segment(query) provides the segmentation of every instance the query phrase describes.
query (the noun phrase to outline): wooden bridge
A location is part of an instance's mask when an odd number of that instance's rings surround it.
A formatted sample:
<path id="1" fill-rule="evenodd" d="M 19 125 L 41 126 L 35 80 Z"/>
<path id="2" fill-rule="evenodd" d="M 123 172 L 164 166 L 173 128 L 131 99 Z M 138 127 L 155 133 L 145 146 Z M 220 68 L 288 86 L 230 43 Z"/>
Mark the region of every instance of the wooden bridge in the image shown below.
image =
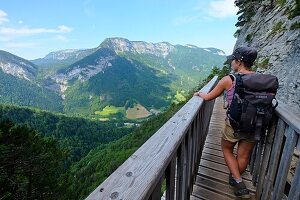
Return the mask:
<path id="1" fill-rule="evenodd" d="M 205 102 L 198 97 L 193 97 L 167 122 L 110 176 L 85 199 L 90 200 L 158 200 L 162 199 L 173 200 L 190 200 L 208 199 L 217 200 L 236 199 L 228 183 L 228 175 L 229 171 L 225 164 L 220 146 L 221 134 L 225 117 L 225 111 L 222 107 L 223 103 L 221 98 L 216 98 L 216 103 L 213 101 Z M 292 155 L 300 149 L 300 117 L 281 102 L 276 109 L 276 115 L 264 138 L 253 151 L 248 169 L 243 175 L 246 185 L 250 189 L 251 199 L 274 200 L 284 199 L 295 200 L 300 200 L 300 161 Z M 214 77 L 201 91 L 206 92 L 210 91 L 217 83 L 217 77 Z M 291 177 L 289 173 L 292 170 L 294 173 Z"/>

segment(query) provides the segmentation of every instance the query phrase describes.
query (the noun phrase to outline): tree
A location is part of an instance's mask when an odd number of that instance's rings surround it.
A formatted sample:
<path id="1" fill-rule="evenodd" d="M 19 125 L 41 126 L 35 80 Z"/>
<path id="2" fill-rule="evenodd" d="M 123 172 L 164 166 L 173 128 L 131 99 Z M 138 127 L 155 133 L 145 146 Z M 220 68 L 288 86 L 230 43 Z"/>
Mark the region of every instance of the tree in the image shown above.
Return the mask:
<path id="1" fill-rule="evenodd" d="M 239 10 L 237 14 L 237 15 L 241 15 L 238 17 L 238 21 L 235 25 L 236 27 L 240 27 L 244 26 L 244 24 L 250 21 L 250 20 L 255 14 L 260 5 L 261 1 L 262 0 L 247 0 L 249 1 L 243 0 L 235 0 L 235 4 L 238 8 L 239 6 Z"/>
<path id="2" fill-rule="evenodd" d="M 56 141 L 51 138 L 44 138 L 34 131 L 26 126 L 22 126 L 16 125 L 8 120 L 0 122 L 0 199 L 57 199 L 59 195 L 61 187 L 59 184 L 59 177 L 62 171 L 63 163 L 65 155 L 63 151 L 58 146 Z"/>

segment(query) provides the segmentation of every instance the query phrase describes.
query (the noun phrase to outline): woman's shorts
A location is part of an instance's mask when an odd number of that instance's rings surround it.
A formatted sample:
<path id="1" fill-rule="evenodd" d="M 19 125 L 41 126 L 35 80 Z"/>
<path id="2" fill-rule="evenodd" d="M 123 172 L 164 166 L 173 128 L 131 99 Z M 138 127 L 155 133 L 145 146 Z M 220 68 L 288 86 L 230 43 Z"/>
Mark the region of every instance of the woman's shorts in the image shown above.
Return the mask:
<path id="1" fill-rule="evenodd" d="M 225 122 L 225 126 L 224 131 L 222 135 L 222 137 L 223 139 L 232 143 L 235 143 L 241 140 L 242 140 L 249 143 L 254 143 L 258 142 L 253 139 L 245 138 L 243 138 L 238 136 L 234 134 L 234 131 L 231 125 L 230 124 L 229 120 L 226 116 Z M 243 133 L 240 135 L 250 135 L 248 134 L 243 134 Z"/>

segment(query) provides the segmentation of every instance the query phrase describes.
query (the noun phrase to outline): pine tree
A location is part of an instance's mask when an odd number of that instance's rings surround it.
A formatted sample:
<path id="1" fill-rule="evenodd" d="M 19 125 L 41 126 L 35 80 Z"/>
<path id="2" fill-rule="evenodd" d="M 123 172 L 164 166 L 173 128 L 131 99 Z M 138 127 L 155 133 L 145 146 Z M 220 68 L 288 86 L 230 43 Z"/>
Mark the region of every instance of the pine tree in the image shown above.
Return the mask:
<path id="1" fill-rule="evenodd" d="M 236 27 L 240 27 L 244 26 L 245 23 L 249 22 L 251 18 L 255 15 L 255 13 L 259 7 L 261 2 L 261 0 L 235 0 L 235 4 L 239 9 L 237 15 L 241 15 L 238 17 L 238 21 L 235 25 Z"/>
<path id="2" fill-rule="evenodd" d="M 34 131 L 26 126 L 22 126 L 16 125 L 9 121 L 2 121 L 0 124 L 0 199 L 56 199 L 59 195 L 61 187 L 59 185 L 59 177 L 62 172 L 62 169 L 64 157 L 64 152 L 58 148 L 57 142 L 51 138 L 44 138 Z"/>

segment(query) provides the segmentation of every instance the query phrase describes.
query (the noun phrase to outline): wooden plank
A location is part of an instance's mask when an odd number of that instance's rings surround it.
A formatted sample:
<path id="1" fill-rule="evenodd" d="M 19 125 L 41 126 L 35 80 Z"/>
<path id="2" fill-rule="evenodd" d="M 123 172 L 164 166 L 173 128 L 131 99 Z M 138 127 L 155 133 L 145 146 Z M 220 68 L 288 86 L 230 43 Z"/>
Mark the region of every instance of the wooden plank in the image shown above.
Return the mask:
<path id="1" fill-rule="evenodd" d="M 276 128 L 277 122 L 278 124 L 278 119 L 274 117 L 272 122 L 269 128 L 265 143 L 264 152 L 262 160 L 262 164 L 261 169 L 259 175 L 257 189 L 257 197 L 260 197 L 262 193 L 264 179 L 266 174 L 267 169 L 270 158 L 271 149 L 275 134 Z"/>
<path id="2" fill-rule="evenodd" d="M 294 150 L 298 137 L 297 133 L 294 131 L 292 127 L 289 127 L 287 133 L 288 131 L 288 137 L 284 146 L 283 152 L 281 157 L 280 164 L 278 170 L 277 177 L 275 183 L 274 189 L 272 197 L 274 200 L 282 198 L 284 190 L 285 184 L 285 183 L 287 179 L 288 172 L 292 158 Z"/>
<path id="3" fill-rule="evenodd" d="M 288 196 L 288 200 L 293 200 L 297 199 L 299 200 L 300 198 L 300 188 L 299 190 L 300 186 L 300 159 L 298 159 L 298 161 L 296 171 L 294 176 L 293 179 L 291 186 L 291 188 Z M 299 141 L 299 136 L 298 139 Z"/>
<path id="4" fill-rule="evenodd" d="M 162 194 L 161 193 L 162 181 L 161 177 L 158 183 L 154 189 L 148 200 L 157 200 L 161 199 Z"/>
<path id="5" fill-rule="evenodd" d="M 187 164 L 187 184 L 186 182 L 187 188 L 187 196 L 189 197 L 191 193 L 192 187 L 191 189 L 192 185 L 191 183 L 192 177 L 192 155 L 193 157 L 192 150 L 192 146 L 193 142 L 192 137 L 191 131 L 192 133 L 192 128 L 190 125 L 190 128 L 186 137 L 187 137 L 187 142 L 188 142 L 186 150 Z"/>
<path id="6" fill-rule="evenodd" d="M 207 140 L 221 140 L 221 136 L 219 135 L 208 135 L 207 138 Z"/>
<path id="7" fill-rule="evenodd" d="M 257 180 L 260 172 L 259 168 L 260 170 L 262 157 L 263 145 L 264 147 L 263 142 L 264 144 L 263 140 L 260 140 L 258 144 L 257 145 L 257 150 L 255 159 L 254 168 L 252 175 L 253 177 L 252 181 L 255 186 L 256 186 Z"/>
<path id="8" fill-rule="evenodd" d="M 205 199 L 210 200 L 208 199 L 215 200 L 229 200 L 234 198 L 230 198 L 230 197 L 219 194 L 218 192 L 212 191 L 203 187 L 197 186 L 199 185 L 194 185 L 193 190 L 192 196 L 194 196 L 201 199 Z"/>
<path id="9" fill-rule="evenodd" d="M 201 160 L 200 165 L 201 166 L 207 167 L 208 168 L 213 169 L 217 171 L 225 173 L 229 173 L 229 171 L 227 167 L 227 166 L 220 164 L 205 160 Z M 198 173 L 202 173 L 200 172 L 198 171 Z"/>
<path id="10" fill-rule="evenodd" d="M 193 195 L 191 195 L 190 198 L 190 200 L 207 200 L 199 197 L 197 197 Z"/>
<path id="11" fill-rule="evenodd" d="M 201 176 L 197 176 L 197 178 L 195 184 L 196 185 L 201 186 L 199 187 L 205 188 L 209 190 L 217 193 L 220 194 L 225 197 L 234 198 L 235 196 L 233 192 L 233 189 L 226 183 L 219 182 L 215 180 L 207 178 L 208 177 Z"/>
<path id="12" fill-rule="evenodd" d="M 217 140 L 209 140 L 207 139 L 205 143 L 207 144 L 220 145 L 221 147 L 221 139 Z"/>
<path id="13" fill-rule="evenodd" d="M 289 106 L 285 104 L 280 102 L 276 108 L 276 114 L 292 128 L 298 134 L 300 134 L 300 116 L 291 111 L 290 107 Z"/>
<path id="14" fill-rule="evenodd" d="M 264 180 L 263 187 L 264 185 L 263 191 L 261 197 L 261 199 L 270 199 L 271 189 L 273 186 L 278 165 L 281 151 L 282 143 L 284 135 L 285 129 L 286 129 L 286 125 L 283 120 L 279 119 L 278 121 L 278 125 L 277 126 L 271 154 L 268 170 L 266 176 Z"/>
<path id="15" fill-rule="evenodd" d="M 176 162 L 176 158 L 173 158 L 173 159 L 170 163 L 166 171 L 166 200 L 173 200 L 175 196 L 175 176 Z"/>
<path id="16" fill-rule="evenodd" d="M 176 191 L 176 199 L 179 200 L 184 199 L 186 194 L 186 189 L 185 191 L 186 183 L 186 167 L 185 148 L 185 139 L 184 139 L 178 150 L 177 157 L 177 172 Z"/>
<path id="17" fill-rule="evenodd" d="M 221 145 L 219 145 L 208 143 L 206 142 L 204 146 L 204 148 L 208 148 L 217 150 L 222 151 Z"/>
<path id="18" fill-rule="evenodd" d="M 199 170 L 200 172 L 200 174 L 199 175 L 207 177 L 210 179 L 212 179 L 225 184 L 228 184 L 229 174 L 221 172 L 215 171 L 215 170 L 200 166 Z M 245 184 L 249 190 L 253 193 L 255 193 L 256 189 L 252 184 L 250 172 L 246 172 L 242 174 L 243 182 L 244 180 Z"/>
<path id="19" fill-rule="evenodd" d="M 214 162 L 221 164 L 226 165 L 226 163 L 223 157 L 215 156 L 211 154 L 207 154 L 206 152 L 203 152 L 202 157 L 202 159 L 208 160 Z"/>
<path id="20" fill-rule="evenodd" d="M 216 138 L 207 137 L 206 139 L 206 143 L 217 144 L 217 145 L 221 145 L 221 139 L 220 137 L 217 141 Z"/>
<path id="21" fill-rule="evenodd" d="M 196 151 L 197 147 L 197 142 L 196 144 L 197 139 L 196 122 L 194 121 L 192 125 L 193 129 L 192 127 L 192 142 L 193 146 L 192 153 L 193 153 L 192 160 L 192 173 L 191 171 L 192 176 L 191 181 L 191 183 L 192 185 L 195 180 L 196 173 L 197 167 L 198 164 L 196 163 L 197 161 L 196 159 L 197 155 Z"/>
<path id="22" fill-rule="evenodd" d="M 212 149 L 206 148 L 204 148 L 203 151 L 204 152 L 208 154 L 217 155 L 215 156 L 223 157 L 223 155 L 222 151 Z"/>

